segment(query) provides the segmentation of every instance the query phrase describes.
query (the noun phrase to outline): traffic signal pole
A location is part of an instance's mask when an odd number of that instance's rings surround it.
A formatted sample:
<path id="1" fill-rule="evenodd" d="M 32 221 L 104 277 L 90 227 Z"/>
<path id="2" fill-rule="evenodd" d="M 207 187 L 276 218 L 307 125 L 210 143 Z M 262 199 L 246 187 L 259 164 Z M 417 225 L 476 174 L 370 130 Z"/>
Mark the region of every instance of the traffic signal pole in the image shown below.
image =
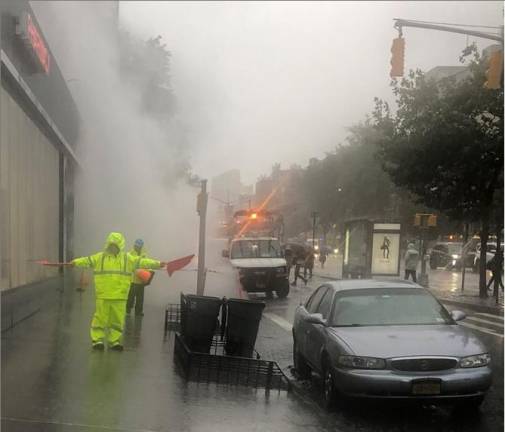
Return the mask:
<path id="1" fill-rule="evenodd" d="M 497 35 L 490 33 L 483 32 L 474 30 L 468 30 L 456 27 L 452 27 L 447 25 L 442 25 L 434 23 L 416 21 L 394 18 L 395 23 L 394 27 L 398 29 L 401 36 L 403 27 L 411 27 L 429 29 L 448 32 L 462 34 L 487 39 L 494 40 L 503 43 L 503 25 L 501 35 Z"/>
<path id="2" fill-rule="evenodd" d="M 404 64 L 405 41 L 403 38 L 403 27 L 410 27 L 428 29 L 447 32 L 467 35 L 500 42 L 501 46 L 501 50 L 492 54 L 489 60 L 489 66 L 486 74 L 487 80 L 484 86 L 489 89 L 497 89 L 502 86 L 503 74 L 503 53 L 504 27 L 495 27 L 500 30 L 500 34 L 496 34 L 473 30 L 465 29 L 460 27 L 472 27 L 462 25 L 459 27 L 455 27 L 441 23 L 407 20 L 395 18 L 395 22 L 394 27 L 399 31 L 399 37 L 393 40 L 393 44 L 391 50 L 392 55 L 390 76 L 393 78 L 403 76 Z"/>
<path id="3" fill-rule="evenodd" d="M 313 217 L 312 223 L 313 227 L 312 238 L 312 246 L 313 252 L 315 249 L 315 244 L 316 226 L 316 222 L 317 212 L 312 212 L 312 219 Z"/>

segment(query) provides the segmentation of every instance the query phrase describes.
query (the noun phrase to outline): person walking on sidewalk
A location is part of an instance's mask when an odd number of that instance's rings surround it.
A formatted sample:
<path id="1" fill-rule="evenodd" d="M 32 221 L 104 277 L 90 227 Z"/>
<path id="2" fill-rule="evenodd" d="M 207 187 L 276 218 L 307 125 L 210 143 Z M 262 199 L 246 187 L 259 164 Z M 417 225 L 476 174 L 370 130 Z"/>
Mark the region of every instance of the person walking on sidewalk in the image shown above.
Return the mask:
<path id="1" fill-rule="evenodd" d="M 308 251 L 305 259 L 304 266 L 304 277 L 306 280 L 312 278 L 315 259 L 315 253 L 313 248 L 309 246 Z M 307 279 L 307 272 L 310 275 Z"/>
<path id="2" fill-rule="evenodd" d="M 412 280 L 417 283 L 417 278 L 416 273 L 419 261 L 419 253 L 415 247 L 414 243 L 409 243 L 404 257 L 405 267 L 405 275 L 404 279 L 407 280 L 409 279 L 409 276 L 412 276 Z"/>
<path id="3" fill-rule="evenodd" d="M 306 253 L 305 249 L 299 248 L 294 254 L 294 258 L 293 256 L 295 268 L 294 273 L 294 279 L 291 285 L 296 286 L 297 285 L 297 281 L 299 278 L 303 280 L 306 286 L 307 282 L 307 278 L 306 280 L 305 277 L 300 274 L 301 267 L 305 264 L 306 254 Z"/>
<path id="4" fill-rule="evenodd" d="M 287 274 L 288 280 L 290 279 L 290 275 L 292 264 L 293 266 L 293 261 L 294 257 L 292 248 L 288 245 L 287 245 L 284 250 L 284 257 L 286 261 L 287 267 Z"/>
<path id="5" fill-rule="evenodd" d="M 132 279 L 129 291 L 127 303 L 126 308 L 126 313 L 130 314 L 132 308 L 135 306 L 135 316 L 143 316 L 144 292 L 146 284 L 142 281 L 138 275 L 134 272 L 132 275 Z M 144 246 L 144 241 L 141 239 L 136 239 L 133 247 L 129 254 L 135 257 L 146 258 L 147 254 L 146 250 Z"/>
<path id="6" fill-rule="evenodd" d="M 487 290 L 491 290 L 492 283 L 496 280 L 499 282 L 496 285 L 500 286 L 503 291 L 504 288 L 502 280 L 503 266 L 503 252 L 500 247 L 491 260 L 486 264 L 486 268 L 492 272 L 492 275 L 487 285 Z"/>
<path id="7" fill-rule="evenodd" d="M 320 251 L 319 260 L 321 265 L 321 269 L 324 269 L 324 267 L 327 257 L 327 252 L 325 247 L 322 247 Z"/>
<path id="8" fill-rule="evenodd" d="M 139 268 L 152 269 L 158 269 L 164 267 L 166 263 L 156 260 L 134 256 L 124 252 L 125 238 L 121 233 L 111 232 L 107 238 L 104 250 L 95 254 L 74 259 L 71 263 L 74 267 L 93 268 L 96 297 L 96 307 L 91 324 L 90 334 L 93 349 L 103 351 L 106 338 L 111 350 L 123 351 L 122 337 L 126 310 L 126 305 L 132 273 Z"/>

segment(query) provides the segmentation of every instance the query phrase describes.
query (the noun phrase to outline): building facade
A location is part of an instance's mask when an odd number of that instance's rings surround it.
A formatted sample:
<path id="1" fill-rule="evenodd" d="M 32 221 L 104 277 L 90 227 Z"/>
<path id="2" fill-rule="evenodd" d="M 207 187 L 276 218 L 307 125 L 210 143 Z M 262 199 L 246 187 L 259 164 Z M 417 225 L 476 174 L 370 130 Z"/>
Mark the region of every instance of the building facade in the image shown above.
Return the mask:
<path id="1" fill-rule="evenodd" d="M 37 264 L 36 260 L 65 261 L 72 253 L 73 189 L 73 178 L 78 163 L 75 153 L 79 122 L 78 111 L 58 66 L 28 1 L 0 2 L 1 63 L 0 114 L 0 287 L 2 294 L 2 330 L 5 326 L 4 318 L 12 323 L 15 319 L 12 315 L 21 288 L 44 282 L 56 276 L 58 271 Z"/>

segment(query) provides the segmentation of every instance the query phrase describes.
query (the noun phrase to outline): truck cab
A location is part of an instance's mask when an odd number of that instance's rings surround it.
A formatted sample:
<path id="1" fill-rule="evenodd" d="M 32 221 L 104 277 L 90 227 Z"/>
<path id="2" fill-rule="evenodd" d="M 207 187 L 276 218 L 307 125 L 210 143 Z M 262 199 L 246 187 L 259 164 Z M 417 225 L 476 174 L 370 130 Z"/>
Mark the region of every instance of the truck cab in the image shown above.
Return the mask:
<path id="1" fill-rule="evenodd" d="M 285 298 L 289 293 L 289 284 L 287 270 L 287 264 L 282 252 L 279 239 L 272 237 L 240 237 L 232 240 L 230 244 L 229 255 L 232 266 L 238 270 L 240 282 L 244 289 L 248 292 L 264 292 L 270 298 L 274 291 L 279 298 Z"/>

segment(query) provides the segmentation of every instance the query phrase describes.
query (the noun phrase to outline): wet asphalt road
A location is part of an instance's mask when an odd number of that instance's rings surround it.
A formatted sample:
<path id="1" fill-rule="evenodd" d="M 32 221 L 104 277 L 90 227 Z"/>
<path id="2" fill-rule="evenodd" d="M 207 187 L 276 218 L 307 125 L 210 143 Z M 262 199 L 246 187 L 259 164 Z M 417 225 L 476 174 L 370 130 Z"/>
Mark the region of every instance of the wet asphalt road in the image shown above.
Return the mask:
<path id="1" fill-rule="evenodd" d="M 191 268 L 170 278 L 158 273 L 152 286 L 146 289 L 146 315 L 142 318 L 127 317 L 125 351 L 99 353 L 90 351 L 88 331 L 94 303 L 92 290 L 77 294 L 73 280 L 67 279 L 65 292 L 58 304 L 35 315 L 2 335 L 2 431 L 207 431 L 476 431 L 503 431 L 503 338 L 482 334 L 492 349 L 495 383 L 478 416 L 457 415 L 445 408 L 387 406 L 361 402 L 345 404 L 330 414 L 321 408 L 318 379 L 297 383 L 295 392 L 290 394 L 273 392 L 267 396 L 263 390 L 188 383 L 178 374 L 173 364 L 173 336 L 163 337 L 163 313 L 166 303 L 178 303 L 179 291 L 194 292 L 196 274 Z M 310 286 L 293 289 L 288 300 L 268 299 L 257 345 L 264 358 L 274 359 L 288 372 L 291 355 L 291 335 L 289 329 L 294 309 L 318 285 L 315 280 Z M 220 253 L 222 242 L 210 241 L 207 266 L 212 270 L 207 276 L 206 295 L 246 297 L 241 291 L 234 273 Z"/>

